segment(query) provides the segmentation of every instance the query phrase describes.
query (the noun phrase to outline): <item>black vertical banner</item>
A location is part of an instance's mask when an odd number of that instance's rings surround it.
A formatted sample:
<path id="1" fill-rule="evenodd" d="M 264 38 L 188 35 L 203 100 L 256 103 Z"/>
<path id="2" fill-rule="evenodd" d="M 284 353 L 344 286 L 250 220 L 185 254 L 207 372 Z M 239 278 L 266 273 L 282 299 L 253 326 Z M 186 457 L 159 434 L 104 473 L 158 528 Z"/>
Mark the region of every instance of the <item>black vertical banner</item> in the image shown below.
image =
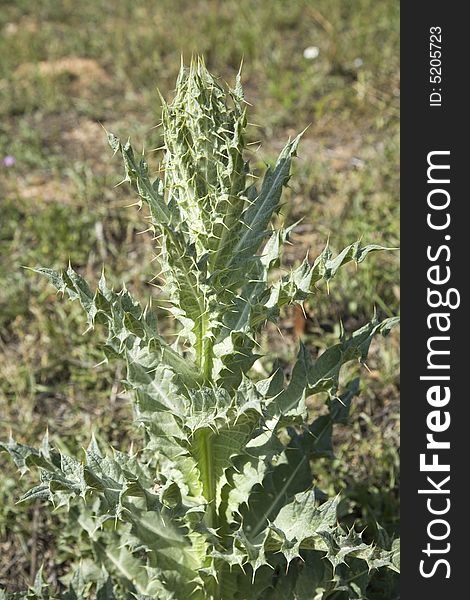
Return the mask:
<path id="1" fill-rule="evenodd" d="M 468 597 L 467 584 L 470 567 L 464 544 L 469 530 L 470 437 L 469 394 L 463 381 L 470 376 L 469 328 L 467 320 L 470 234 L 469 195 L 463 184 L 470 173 L 469 155 L 466 140 L 470 134 L 468 119 L 468 77 L 467 24 L 463 14 L 463 3 L 431 2 L 403 2 L 401 6 L 402 123 L 401 160 L 402 370 L 401 403 L 402 445 L 401 467 L 402 477 L 401 575 L 403 600 L 455 598 Z"/>

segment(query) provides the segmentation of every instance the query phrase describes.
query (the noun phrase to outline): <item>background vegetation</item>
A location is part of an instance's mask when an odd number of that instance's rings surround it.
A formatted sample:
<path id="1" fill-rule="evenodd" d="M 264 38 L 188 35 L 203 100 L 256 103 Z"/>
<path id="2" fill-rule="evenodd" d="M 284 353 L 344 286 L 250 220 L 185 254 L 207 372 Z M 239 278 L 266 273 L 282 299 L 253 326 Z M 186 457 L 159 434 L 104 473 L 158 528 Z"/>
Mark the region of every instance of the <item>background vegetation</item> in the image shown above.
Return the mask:
<path id="1" fill-rule="evenodd" d="M 98 364 L 102 358 L 86 329 L 78 307 L 57 300 L 47 284 L 23 269 L 22 265 L 61 268 L 68 260 L 91 281 L 96 281 L 105 262 L 108 279 L 117 284 L 125 279 L 137 297 L 159 296 L 150 281 L 159 267 L 148 268 L 153 255 L 151 235 L 145 232 L 145 216 L 126 206 L 135 200 L 127 187 L 115 187 L 121 176 L 121 162 L 111 157 L 101 125 L 121 136 L 131 132 L 134 145 L 160 146 L 158 87 L 166 98 L 171 94 L 182 54 L 203 53 L 209 69 L 232 83 L 243 56 L 244 85 L 251 110 L 252 163 L 260 165 L 273 159 L 289 136 L 311 124 L 303 139 L 283 213 L 290 223 L 304 217 L 293 236 L 296 250 L 286 254 L 290 263 L 301 260 L 307 248 L 314 258 L 328 240 L 336 251 L 361 236 L 364 242 L 398 246 L 398 199 L 399 19 L 397 2 L 365 0 L 218 1 L 214 0 L 84 0 L 80 2 L 47 0 L 0 2 L 0 365 L 0 438 L 5 439 L 11 429 L 18 440 L 37 444 L 47 427 L 55 444 L 58 432 L 70 452 L 77 452 L 93 431 L 116 446 L 127 445 L 125 420 L 130 406 L 120 387 L 121 370 Z M 398 462 L 398 338 L 396 333 L 375 343 L 351 421 L 337 436 L 337 462 L 318 474 L 319 484 L 326 492 L 345 491 L 344 518 L 373 528 L 377 518 L 392 535 L 398 526 L 397 466 Z M 306 306 L 307 321 L 300 314 L 286 313 L 279 332 L 273 328 L 265 341 L 287 366 L 295 355 L 295 339 L 302 335 L 311 348 L 320 350 L 319 341 L 337 336 L 341 317 L 347 331 L 369 320 L 375 307 L 382 317 L 398 313 L 398 255 L 383 252 L 367 260 L 352 279 L 344 272 L 332 285 L 328 303 Z M 52 516 L 40 505 L 14 505 L 28 482 L 19 482 L 7 457 L 0 456 L 0 586 L 13 590 L 26 587 L 42 563 L 49 579 L 59 579 L 73 550 L 70 543 L 73 526 L 59 511 Z"/>

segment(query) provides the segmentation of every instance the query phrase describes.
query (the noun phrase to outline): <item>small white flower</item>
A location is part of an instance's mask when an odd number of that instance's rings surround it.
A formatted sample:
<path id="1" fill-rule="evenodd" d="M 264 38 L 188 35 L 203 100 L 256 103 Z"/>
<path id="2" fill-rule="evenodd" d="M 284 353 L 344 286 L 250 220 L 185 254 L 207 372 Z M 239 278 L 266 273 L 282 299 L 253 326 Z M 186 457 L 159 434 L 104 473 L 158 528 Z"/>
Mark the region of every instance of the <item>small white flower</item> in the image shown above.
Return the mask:
<path id="1" fill-rule="evenodd" d="M 355 59 L 354 59 L 353 63 L 355 68 L 359 68 L 363 66 L 363 59 L 359 57 Z"/>
<path id="2" fill-rule="evenodd" d="M 305 48 L 303 52 L 303 55 L 305 59 L 312 60 L 318 57 L 320 50 L 318 47 L 314 46 L 310 46 L 306 48 Z"/>

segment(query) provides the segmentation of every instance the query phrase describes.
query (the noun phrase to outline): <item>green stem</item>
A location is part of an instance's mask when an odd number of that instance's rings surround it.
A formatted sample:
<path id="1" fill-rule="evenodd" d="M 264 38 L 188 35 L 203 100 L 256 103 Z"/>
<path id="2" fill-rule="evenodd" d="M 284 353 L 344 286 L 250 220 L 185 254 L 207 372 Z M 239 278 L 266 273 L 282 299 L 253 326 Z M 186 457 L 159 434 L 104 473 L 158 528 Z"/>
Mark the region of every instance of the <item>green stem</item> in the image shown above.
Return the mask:
<path id="1" fill-rule="evenodd" d="M 212 382 L 212 372 L 213 360 L 212 349 L 213 343 L 211 339 L 206 336 L 208 329 L 208 320 L 206 316 L 202 316 L 200 322 L 198 338 L 196 344 L 196 363 L 202 374 L 203 382 Z"/>
<path id="2" fill-rule="evenodd" d="M 196 444 L 199 449 L 199 467 L 203 489 L 203 493 L 208 505 L 205 519 L 207 527 L 216 527 L 216 521 L 215 505 L 216 495 L 216 479 L 214 469 L 214 463 L 212 443 L 212 432 L 206 428 L 197 432 Z"/>
<path id="3" fill-rule="evenodd" d="M 205 338 L 203 345 L 203 365 L 202 369 L 203 377 L 204 381 L 210 382 L 212 379 L 212 368 L 213 364 L 212 347 L 212 339 Z"/>

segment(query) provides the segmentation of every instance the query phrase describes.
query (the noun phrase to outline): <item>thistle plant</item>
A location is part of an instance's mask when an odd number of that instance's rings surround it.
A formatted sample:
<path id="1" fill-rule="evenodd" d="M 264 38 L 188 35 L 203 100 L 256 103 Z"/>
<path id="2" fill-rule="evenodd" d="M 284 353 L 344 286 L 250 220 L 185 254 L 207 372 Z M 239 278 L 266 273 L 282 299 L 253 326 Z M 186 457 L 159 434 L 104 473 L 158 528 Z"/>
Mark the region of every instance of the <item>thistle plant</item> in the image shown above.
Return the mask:
<path id="1" fill-rule="evenodd" d="M 107 360 L 122 360 L 126 366 L 125 386 L 130 392 L 142 437 L 127 453 L 101 447 L 93 439 L 81 458 L 73 458 L 51 447 L 46 436 L 41 448 L 34 449 L 13 441 L 3 444 L 22 473 L 35 466 L 40 472 L 40 483 L 26 494 L 23 500 L 42 499 L 77 511 L 77 524 L 89 537 L 96 569 L 85 576 L 77 564 L 69 589 L 61 598 L 131 598 L 169 600 L 314 600 L 366 597 L 369 580 L 378 569 L 398 570 L 398 549 L 382 536 L 383 547 L 365 542 L 361 533 L 340 527 L 337 512 L 339 497 L 327 499 L 314 485 L 315 459 L 332 456 L 332 430 L 335 423 L 346 423 L 350 405 L 359 390 L 359 380 L 343 381 L 341 367 L 352 360 L 365 361 L 373 336 L 387 334 L 397 319 L 376 320 L 341 338 L 314 360 L 302 342 L 289 378 L 276 366 L 267 379 L 253 374 L 251 367 L 260 357 L 259 335 L 269 321 L 276 323 L 283 307 L 320 297 L 319 282 L 329 282 L 343 265 L 352 261 L 359 263 L 381 246 L 353 243 L 335 257 L 327 246 L 312 264 L 308 259 L 279 277 L 282 250 L 292 228 L 272 226 L 301 136 L 288 142 L 274 166 L 268 167 L 258 187 L 245 158 L 246 107 L 239 75 L 233 89 L 226 89 L 208 72 L 200 59 L 180 71 L 173 102 L 163 104 L 164 174 L 152 181 L 145 158 L 136 154 L 130 144 L 109 133 L 110 147 L 123 158 L 126 179 L 136 190 L 140 205 L 146 204 L 158 247 L 162 281 L 177 336 L 170 344 L 150 304 L 143 306 L 125 288 L 117 292 L 109 287 L 103 274 L 95 292 L 70 265 L 63 273 L 37 267 L 61 293 L 82 304 L 90 328 L 103 324 L 108 333 L 104 351 Z M 306 399 L 320 392 L 326 397 L 327 413 L 311 419 Z M 46 598 L 48 593 L 40 575 L 26 597 Z"/>

